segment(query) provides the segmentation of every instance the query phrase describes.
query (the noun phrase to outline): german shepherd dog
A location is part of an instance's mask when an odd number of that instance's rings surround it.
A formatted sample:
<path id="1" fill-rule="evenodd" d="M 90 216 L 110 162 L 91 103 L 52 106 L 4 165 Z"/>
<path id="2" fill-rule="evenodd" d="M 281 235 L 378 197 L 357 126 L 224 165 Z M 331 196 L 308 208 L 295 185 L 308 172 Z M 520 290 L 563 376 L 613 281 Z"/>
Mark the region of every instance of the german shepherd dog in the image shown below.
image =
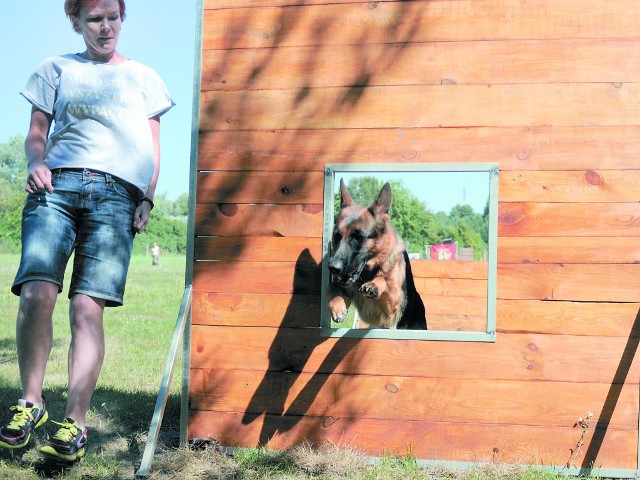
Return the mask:
<path id="1" fill-rule="evenodd" d="M 391 224 L 389 215 L 392 199 L 390 183 L 385 183 L 375 200 L 366 208 L 355 203 L 342 180 L 340 184 L 341 200 L 340 211 L 334 226 L 328 262 L 330 277 L 328 289 L 328 308 L 334 322 L 342 322 L 346 316 L 348 308 L 354 303 L 360 321 L 370 328 L 403 329 L 427 329 L 425 307 L 415 287 L 408 256 L 403 242 Z"/>

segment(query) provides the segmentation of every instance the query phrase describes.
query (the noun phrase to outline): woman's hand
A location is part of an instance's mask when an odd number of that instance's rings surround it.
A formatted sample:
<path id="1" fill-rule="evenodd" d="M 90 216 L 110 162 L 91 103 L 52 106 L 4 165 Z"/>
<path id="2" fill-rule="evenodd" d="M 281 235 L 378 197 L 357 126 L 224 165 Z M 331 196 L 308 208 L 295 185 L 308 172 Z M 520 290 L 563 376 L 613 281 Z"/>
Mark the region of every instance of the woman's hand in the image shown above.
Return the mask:
<path id="1" fill-rule="evenodd" d="M 33 164 L 29 164 L 27 181 L 25 187 L 25 191 L 31 194 L 36 192 L 38 190 L 44 189 L 51 193 L 53 192 L 53 188 L 51 180 L 51 172 L 44 162 L 38 162 Z"/>
<path id="2" fill-rule="evenodd" d="M 147 225 L 148 223 L 152 206 L 146 201 L 140 202 L 135 211 L 132 224 L 133 229 L 137 233 L 141 233 Z"/>

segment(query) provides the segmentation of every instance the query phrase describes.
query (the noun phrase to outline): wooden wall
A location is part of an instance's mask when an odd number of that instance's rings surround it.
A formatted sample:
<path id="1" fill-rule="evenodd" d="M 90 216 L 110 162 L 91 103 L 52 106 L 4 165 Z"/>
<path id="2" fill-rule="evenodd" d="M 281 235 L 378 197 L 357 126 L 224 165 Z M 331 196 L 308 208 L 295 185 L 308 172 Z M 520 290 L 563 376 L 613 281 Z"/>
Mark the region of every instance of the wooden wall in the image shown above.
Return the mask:
<path id="1" fill-rule="evenodd" d="M 640 221 L 640 7 L 636 0 L 470 0 L 394 1 L 307 0 L 204 0 L 191 361 L 189 438 L 214 437 L 226 446 L 284 448 L 306 441 L 355 445 L 371 456 L 412 453 L 422 459 L 469 462 L 488 461 L 562 466 L 568 462 L 582 432 L 575 421 L 593 412 L 588 434 L 572 465 L 580 468 L 637 469 L 639 387 Z M 496 343 L 473 343 L 323 338 L 319 334 L 324 164 L 338 162 L 498 162 L 500 166 Z"/>

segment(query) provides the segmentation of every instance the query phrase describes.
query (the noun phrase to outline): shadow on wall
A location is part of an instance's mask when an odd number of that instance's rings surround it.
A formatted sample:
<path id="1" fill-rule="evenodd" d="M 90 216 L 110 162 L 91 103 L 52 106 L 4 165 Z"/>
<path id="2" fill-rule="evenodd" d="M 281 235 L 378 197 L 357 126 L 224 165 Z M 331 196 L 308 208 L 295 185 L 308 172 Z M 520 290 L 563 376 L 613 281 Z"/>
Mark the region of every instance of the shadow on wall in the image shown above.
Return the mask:
<path id="1" fill-rule="evenodd" d="M 242 424 L 246 426 L 265 414 L 259 438 L 259 444 L 263 446 L 268 444 L 271 439 L 293 429 L 314 402 L 318 393 L 339 364 L 344 361 L 355 361 L 348 354 L 359 340 L 347 339 L 332 340 L 320 337 L 315 316 L 309 316 L 313 323 L 303 326 L 312 329 L 314 335 L 303 335 L 312 341 L 302 344 L 295 342 L 295 330 L 290 326 L 300 326 L 301 318 L 290 313 L 300 309 L 291 304 L 268 351 L 269 363 L 268 370 L 255 392 L 242 419 Z M 335 418 L 329 415 L 330 405 L 323 408 L 325 412 L 314 412 L 314 420 L 305 426 L 305 432 L 298 436 L 300 443 L 304 441 L 312 444 L 324 441 L 325 429 L 335 423 Z M 307 364 L 314 351 L 325 341 L 335 341 L 319 367 L 314 368 L 310 378 L 290 403 L 286 406 L 292 387 L 306 369 Z M 292 302 L 295 302 L 295 293 L 307 290 L 308 278 L 296 274 L 294 280 L 294 296 Z M 300 256 L 297 263 L 298 267 L 314 260 L 306 249 Z M 315 274 L 320 276 L 321 265 L 315 265 Z M 346 419 L 339 427 L 344 429 L 350 420 Z"/>
<path id="2" fill-rule="evenodd" d="M 420 2 L 369 2 L 368 4 L 291 6 L 274 9 L 246 8 L 210 10 L 205 13 L 198 170 L 196 201 L 196 237 L 231 237 L 235 243 L 232 257 L 220 258 L 214 242 L 196 242 L 196 259 L 233 261 L 239 257 L 252 258 L 247 250 L 255 237 L 303 237 L 315 245 L 321 244 L 324 164 L 367 160 L 351 156 L 353 151 L 366 150 L 355 127 L 349 136 L 338 135 L 353 113 L 374 94 L 370 88 L 388 81 L 419 26 Z M 268 370 L 253 395 L 242 420 L 243 425 L 252 424 L 265 414 L 259 438 L 260 444 L 265 444 L 276 435 L 292 430 L 309 410 L 320 390 L 339 364 L 350 361 L 350 354 L 358 341 L 353 339 L 328 339 L 320 337 L 318 315 L 300 316 L 301 307 L 295 304 L 297 292 L 320 296 L 321 269 L 308 249 L 291 251 L 292 258 L 281 261 L 296 262 L 292 301 L 268 350 Z M 327 341 L 334 342 L 319 366 L 313 366 L 311 377 L 287 406 L 291 388 L 301 377 L 314 351 Z M 305 433 L 295 437 L 310 442 L 322 440 L 327 425 L 335 423 L 314 410 L 313 419 Z M 345 14 L 345 9 L 363 21 L 354 20 L 355 34 L 344 34 L 337 40 L 332 26 Z M 288 218 L 293 208 L 313 214 L 315 221 L 302 227 L 295 216 Z M 341 65 L 334 65 L 335 53 L 341 51 Z M 311 278 L 306 274 L 311 263 Z M 408 116 L 413 106 L 407 105 Z"/>
<path id="3" fill-rule="evenodd" d="M 330 26 L 337 22 L 334 16 L 345 12 L 334 5 L 317 5 L 278 8 L 276 18 L 258 8 L 235 9 L 236 14 L 225 13 L 223 17 L 228 23 L 220 30 L 224 38 L 205 40 L 203 44 L 217 47 L 203 60 L 199 167 L 197 197 L 196 235 L 228 235 L 223 228 L 217 228 L 227 217 L 216 214 L 219 207 L 229 203 L 273 205 L 294 204 L 323 204 L 322 189 L 310 188 L 319 184 L 312 172 L 322 172 L 325 163 L 354 161 L 350 153 L 359 149 L 357 135 L 350 136 L 349 144 L 336 144 L 327 138 L 335 117 L 349 118 L 350 113 L 366 100 L 370 87 L 376 86 L 378 76 L 389 76 L 416 33 L 418 9 L 412 2 L 385 4 L 371 1 L 368 5 L 345 6 L 363 18 L 359 36 L 349 39 L 353 44 L 347 46 L 348 56 L 343 62 L 348 68 L 336 67 L 332 62 L 337 48 L 346 50 L 330 37 Z M 277 214 L 278 208 L 265 209 L 255 208 L 265 227 L 260 235 L 281 235 L 279 231 L 269 232 L 270 213 Z M 241 248 L 245 248 L 248 232 L 234 231 Z M 222 11 L 212 10 L 208 19 L 213 22 Z M 256 172 L 269 172 L 268 176 L 255 182 Z M 313 198 L 300 198 L 305 191 L 316 192 Z M 215 259 L 216 252 L 212 249 L 203 256 Z M 257 25 L 255 17 L 261 14 L 267 16 Z M 373 38 L 369 39 L 366 25 L 371 25 Z M 376 42 L 375 48 L 368 48 L 367 42 Z M 312 24 L 314 29 L 301 30 Z M 258 26 L 265 31 L 255 31 Z"/>
<path id="4" fill-rule="evenodd" d="M 584 455 L 584 459 L 581 466 L 580 475 L 587 476 L 591 474 L 592 470 L 597 469 L 596 461 L 606 435 L 614 412 L 618 404 L 622 390 L 625 384 L 640 343 L 640 309 L 637 314 L 621 357 L 620 361 L 601 411 L 598 422 L 595 426 L 591 440 L 587 449 Z"/>

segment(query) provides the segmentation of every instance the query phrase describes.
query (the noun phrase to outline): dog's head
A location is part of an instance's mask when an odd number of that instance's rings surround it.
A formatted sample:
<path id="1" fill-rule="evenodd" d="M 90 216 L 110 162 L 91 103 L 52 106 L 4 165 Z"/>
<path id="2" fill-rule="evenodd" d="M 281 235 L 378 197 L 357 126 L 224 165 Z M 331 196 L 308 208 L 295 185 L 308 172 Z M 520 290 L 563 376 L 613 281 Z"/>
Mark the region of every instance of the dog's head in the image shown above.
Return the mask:
<path id="1" fill-rule="evenodd" d="M 378 254 L 382 238 L 390 227 L 389 220 L 389 212 L 391 205 L 392 197 L 390 184 L 386 182 L 375 199 L 367 208 L 355 203 L 342 180 L 340 184 L 341 200 L 340 211 L 335 223 L 332 236 L 330 255 L 328 265 L 333 281 L 343 287 L 347 287 L 357 284 L 366 268 L 369 260 Z"/>

